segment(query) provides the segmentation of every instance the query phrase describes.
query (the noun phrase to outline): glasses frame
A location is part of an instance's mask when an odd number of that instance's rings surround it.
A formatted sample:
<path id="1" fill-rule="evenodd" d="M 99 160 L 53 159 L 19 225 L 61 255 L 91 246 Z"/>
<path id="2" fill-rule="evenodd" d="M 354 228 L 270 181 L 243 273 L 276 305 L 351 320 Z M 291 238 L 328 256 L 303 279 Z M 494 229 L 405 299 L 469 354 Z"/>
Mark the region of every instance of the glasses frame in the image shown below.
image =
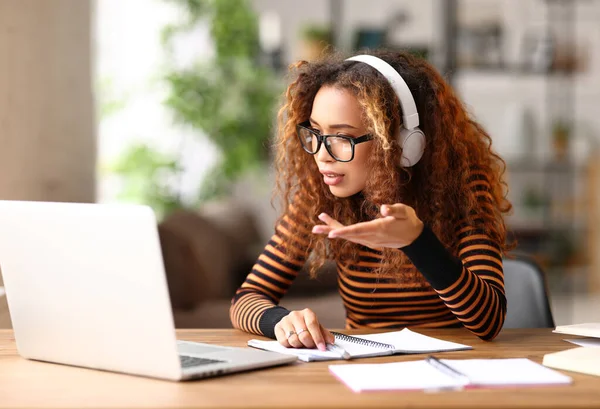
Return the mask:
<path id="1" fill-rule="evenodd" d="M 299 140 L 304 151 L 311 155 L 317 154 L 323 144 L 331 157 L 338 162 L 349 162 L 354 159 L 355 151 L 355 146 L 357 145 L 374 139 L 371 134 L 366 134 L 356 138 L 345 135 L 339 135 L 335 134 L 323 135 L 310 127 L 310 121 L 306 121 L 296 125 L 296 133 Z M 350 142 L 351 148 L 351 158 L 347 160 L 338 159 L 332 152 L 329 145 L 326 142 L 329 137 L 341 138 Z M 312 152 L 306 148 L 303 139 L 300 135 L 301 128 L 308 131 L 317 138 L 317 146 L 315 152 Z"/>

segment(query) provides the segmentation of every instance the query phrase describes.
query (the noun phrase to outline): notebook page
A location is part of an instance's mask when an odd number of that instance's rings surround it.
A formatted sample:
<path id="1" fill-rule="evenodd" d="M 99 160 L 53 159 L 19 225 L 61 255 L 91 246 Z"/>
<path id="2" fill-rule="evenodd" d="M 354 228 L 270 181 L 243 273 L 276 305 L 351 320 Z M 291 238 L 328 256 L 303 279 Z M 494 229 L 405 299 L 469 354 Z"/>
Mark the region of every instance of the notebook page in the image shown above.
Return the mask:
<path id="1" fill-rule="evenodd" d="M 423 335 L 412 331 L 407 328 L 402 329 L 404 330 L 391 332 L 365 335 L 356 335 L 355 337 L 394 345 L 396 353 L 418 353 L 435 352 L 450 351 L 472 349 L 472 347 L 467 345 L 451 342 Z"/>
<path id="2" fill-rule="evenodd" d="M 445 363 L 467 376 L 473 385 L 490 386 L 538 385 L 561 384 L 568 384 L 572 382 L 571 378 L 526 358 L 515 358 L 513 359 L 466 359 L 462 360 L 450 359 L 440 359 Z"/>
<path id="3" fill-rule="evenodd" d="M 286 348 L 277 341 L 267 341 L 252 339 L 247 342 L 249 346 L 270 351 L 286 354 L 296 355 L 301 360 L 307 362 L 313 360 L 328 360 L 341 359 L 341 357 L 338 353 L 331 351 L 321 351 L 317 349 L 312 349 L 304 348 L 306 349 Z"/>
<path id="4" fill-rule="evenodd" d="M 329 365 L 330 372 L 351 389 L 356 392 L 382 390 L 411 390 L 434 389 L 456 389 L 462 386 L 460 381 L 436 369 L 423 360 L 415 361 L 378 364 L 361 364 Z"/>
<path id="5" fill-rule="evenodd" d="M 363 345 L 341 339 L 336 338 L 335 344 L 345 349 L 353 358 L 360 357 L 381 356 L 385 355 L 389 355 L 393 352 L 388 349 L 384 349 L 376 347 Z"/>
<path id="6" fill-rule="evenodd" d="M 254 339 L 248 341 L 248 345 L 254 347 L 280 353 L 296 355 L 302 360 L 307 362 L 313 360 L 325 360 L 342 359 L 339 353 L 332 351 L 322 351 L 316 348 L 312 349 L 308 348 L 287 348 L 283 346 L 277 341 L 266 341 Z M 336 340 L 335 344 L 345 349 L 349 353 L 352 358 L 363 357 L 388 355 L 392 352 L 384 350 L 360 345 L 355 343 L 345 342 L 342 340 Z"/>

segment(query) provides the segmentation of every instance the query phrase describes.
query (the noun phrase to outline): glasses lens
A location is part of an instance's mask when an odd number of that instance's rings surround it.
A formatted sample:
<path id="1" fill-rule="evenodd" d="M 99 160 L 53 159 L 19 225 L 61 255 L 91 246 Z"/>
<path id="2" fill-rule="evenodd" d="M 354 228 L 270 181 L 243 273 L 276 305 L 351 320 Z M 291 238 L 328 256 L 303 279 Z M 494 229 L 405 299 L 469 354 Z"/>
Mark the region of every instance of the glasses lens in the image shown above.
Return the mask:
<path id="1" fill-rule="evenodd" d="M 328 137 L 326 141 L 327 146 L 335 159 L 342 161 L 348 161 L 352 159 L 352 146 L 351 142 L 347 139 L 339 137 Z"/>
<path id="2" fill-rule="evenodd" d="M 303 127 L 298 127 L 298 135 L 304 149 L 308 152 L 313 153 L 313 154 L 317 152 L 318 144 L 318 140 L 315 134 L 314 134 L 309 130 Z"/>

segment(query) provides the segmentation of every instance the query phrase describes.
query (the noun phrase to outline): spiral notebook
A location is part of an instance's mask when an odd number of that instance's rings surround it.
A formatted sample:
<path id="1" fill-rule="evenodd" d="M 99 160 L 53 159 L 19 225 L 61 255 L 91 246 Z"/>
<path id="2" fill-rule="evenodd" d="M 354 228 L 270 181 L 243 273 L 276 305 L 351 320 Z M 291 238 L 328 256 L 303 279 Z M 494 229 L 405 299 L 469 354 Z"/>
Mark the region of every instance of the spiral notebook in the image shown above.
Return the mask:
<path id="1" fill-rule="evenodd" d="M 360 358 L 400 354 L 414 354 L 465 350 L 472 349 L 471 346 L 447 341 L 423 335 L 406 328 L 400 331 L 388 332 L 364 335 L 350 335 L 334 332 L 336 346 L 343 348 L 352 358 Z M 343 359 L 338 350 L 330 348 L 323 352 L 317 349 L 308 349 L 286 348 L 277 341 L 267 341 L 252 339 L 247 344 L 252 347 L 287 354 L 296 355 L 301 360 L 306 362 Z"/>

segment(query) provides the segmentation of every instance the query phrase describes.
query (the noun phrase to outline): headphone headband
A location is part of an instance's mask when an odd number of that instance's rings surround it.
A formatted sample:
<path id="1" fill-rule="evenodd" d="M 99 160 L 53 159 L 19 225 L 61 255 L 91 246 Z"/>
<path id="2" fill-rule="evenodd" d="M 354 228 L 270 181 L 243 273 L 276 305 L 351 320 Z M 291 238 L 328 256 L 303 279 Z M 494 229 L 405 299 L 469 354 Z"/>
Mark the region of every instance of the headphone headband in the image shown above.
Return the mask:
<path id="1" fill-rule="evenodd" d="M 403 127 L 407 129 L 413 129 L 419 127 L 419 118 L 415 102 L 408 86 L 399 73 L 389 64 L 380 58 L 370 55 L 358 55 L 347 59 L 350 61 L 357 61 L 365 63 L 378 71 L 388 80 L 399 100 L 403 113 Z"/>

